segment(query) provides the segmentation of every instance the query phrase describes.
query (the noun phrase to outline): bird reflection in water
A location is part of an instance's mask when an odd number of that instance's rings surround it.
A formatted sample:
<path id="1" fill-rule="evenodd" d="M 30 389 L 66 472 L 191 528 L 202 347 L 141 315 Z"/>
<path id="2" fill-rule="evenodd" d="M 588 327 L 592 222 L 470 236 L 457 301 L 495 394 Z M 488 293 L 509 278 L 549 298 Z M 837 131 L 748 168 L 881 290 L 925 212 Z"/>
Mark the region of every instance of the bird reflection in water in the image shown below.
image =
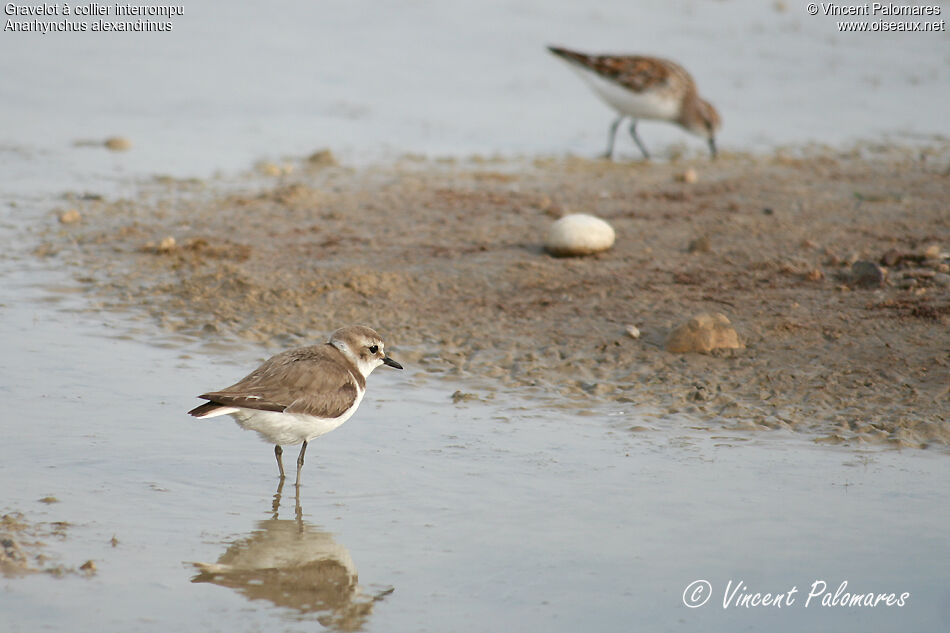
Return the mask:
<path id="1" fill-rule="evenodd" d="M 320 624 L 329 629 L 339 631 L 361 631 L 366 623 L 375 603 L 394 591 L 391 587 L 372 595 L 366 595 L 358 585 L 357 571 L 347 548 L 336 542 L 331 534 L 303 521 L 298 488 L 295 497 L 295 519 L 278 519 L 283 482 L 282 478 L 274 496 L 271 519 L 258 522 L 258 528 L 248 536 L 232 543 L 216 563 L 193 563 L 199 572 L 191 581 L 197 583 L 210 583 L 234 589 L 250 600 L 265 600 L 277 606 L 292 609 L 302 614 L 315 614 Z"/>

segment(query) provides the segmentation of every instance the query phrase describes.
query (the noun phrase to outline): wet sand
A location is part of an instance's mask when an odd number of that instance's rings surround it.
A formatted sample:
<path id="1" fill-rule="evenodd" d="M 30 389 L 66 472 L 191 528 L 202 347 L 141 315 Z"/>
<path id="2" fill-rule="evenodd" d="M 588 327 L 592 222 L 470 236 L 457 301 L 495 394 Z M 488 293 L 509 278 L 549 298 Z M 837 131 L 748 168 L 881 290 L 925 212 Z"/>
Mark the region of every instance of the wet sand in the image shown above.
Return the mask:
<path id="1" fill-rule="evenodd" d="M 97 298 L 96 309 L 145 311 L 167 330 L 198 339 L 237 338 L 274 347 L 309 344 L 341 325 L 359 322 L 378 328 L 401 363 L 461 382 L 484 398 L 514 390 L 536 396 L 542 404 L 581 410 L 608 402 L 632 403 L 658 412 L 653 428 L 689 419 L 710 428 L 795 429 L 819 441 L 841 443 L 883 442 L 914 447 L 949 446 L 950 281 L 950 144 L 924 148 L 783 149 L 769 156 L 725 155 L 716 161 L 683 159 L 667 163 L 610 162 L 577 158 L 433 160 L 407 157 L 394 164 L 358 168 L 334 165 L 327 156 L 259 167 L 238 182 L 155 179 L 134 199 L 112 200 L 77 195 L 56 208 L 38 256 L 64 255 Z M 567 213 L 590 213 L 609 221 L 617 231 L 617 244 L 607 253 L 581 258 L 552 258 L 541 248 L 549 223 Z M 703 354 L 669 354 L 662 345 L 670 330 L 699 312 L 722 312 L 735 327 L 746 348 Z M 852 263 L 865 260 L 879 264 L 886 277 L 883 285 L 868 287 L 852 275 Z M 58 215 L 75 207 L 80 221 L 60 225 Z M 691 167 L 699 177 L 694 184 L 680 178 Z M 638 340 L 626 333 L 629 324 L 643 332 Z"/>
<path id="2" fill-rule="evenodd" d="M 48 549 L 49 541 L 61 542 L 66 540 L 70 523 L 63 521 L 36 521 L 17 511 L 11 511 L 0 514 L 0 577 L 17 577 L 40 572 L 56 577 L 61 577 L 70 574 L 78 574 L 90 577 L 96 573 L 95 563 L 91 560 L 74 567 L 61 564 L 57 559 L 55 552 Z M 48 504 L 59 502 L 53 497 L 45 497 L 38 502 Z"/>

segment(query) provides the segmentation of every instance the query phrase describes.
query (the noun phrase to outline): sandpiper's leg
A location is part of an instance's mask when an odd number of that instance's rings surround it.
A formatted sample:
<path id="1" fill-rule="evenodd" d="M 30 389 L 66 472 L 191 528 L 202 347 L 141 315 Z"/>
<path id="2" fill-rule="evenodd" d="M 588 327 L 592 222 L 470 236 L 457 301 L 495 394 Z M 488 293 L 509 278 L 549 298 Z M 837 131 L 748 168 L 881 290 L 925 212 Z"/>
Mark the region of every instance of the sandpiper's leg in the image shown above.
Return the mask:
<path id="1" fill-rule="evenodd" d="M 602 157 L 611 161 L 613 152 L 615 138 L 617 130 L 624 117 L 623 114 L 613 121 L 609 129 L 608 142 L 607 150 Z"/>
<path id="2" fill-rule="evenodd" d="M 637 124 L 638 120 L 633 119 L 629 130 L 632 137 L 635 142 L 641 151 L 643 155 L 646 160 L 650 160 L 650 155 L 642 141 L 638 135 L 636 129 Z"/>
<path id="3" fill-rule="evenodd" d="M 711 156 L 714 160 L 717 156 L 717 148 L 715 142 L 715 138 L 709 138 L 708 143 L 711 152 Z"/>
<path id="4" fill-rule="evenodd" d="M 300 483 L 300 478 L 301 472 L 304 462 L 304 458 L 308 443 L 304 441 L 297 460 L 297 474 L 296 481 L 295 485 L 299 487 Z"/>
<path id="5" fill-rule="evenodd" d="M 275 454 L 279 469 L 281 482 L 285 477 L 284 469 L 282 463 L 282 449 L 280 445 L 275 445 Z"/>

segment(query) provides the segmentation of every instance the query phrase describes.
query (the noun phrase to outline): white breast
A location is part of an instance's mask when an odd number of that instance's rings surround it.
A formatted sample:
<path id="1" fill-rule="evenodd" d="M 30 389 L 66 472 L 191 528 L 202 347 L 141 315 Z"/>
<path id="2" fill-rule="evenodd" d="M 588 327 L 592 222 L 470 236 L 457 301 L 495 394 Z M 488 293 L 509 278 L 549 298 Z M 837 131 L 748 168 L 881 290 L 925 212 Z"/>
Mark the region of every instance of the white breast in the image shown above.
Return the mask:
<path id="1" fill-rule="evenodd" d="M 604 101 L 619 113 L 628 116 L 639 119 L 674 120 L 679 116 L 681 104 L 680 100 L 671 94 L 653 90 L 637 93 L 602 77 L 589 69 L 572 64 L 571 66 L 591 87 Z"/>

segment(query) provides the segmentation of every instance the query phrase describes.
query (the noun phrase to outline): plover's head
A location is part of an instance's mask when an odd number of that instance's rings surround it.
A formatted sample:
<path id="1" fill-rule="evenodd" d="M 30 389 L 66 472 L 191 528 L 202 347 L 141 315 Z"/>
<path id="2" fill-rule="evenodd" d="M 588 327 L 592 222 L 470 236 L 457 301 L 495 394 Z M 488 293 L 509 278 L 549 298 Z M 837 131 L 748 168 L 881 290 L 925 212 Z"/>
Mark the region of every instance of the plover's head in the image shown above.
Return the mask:
<path id="1" fill-rule="evenodd" d="M 384 343 L 374 330 L 365 326 L 349 326 L 337 330 L 331 336 L 329 342 L 355 364 L 364 377 L 368 376 L 378 365 L 384 364 L 402 370 L 402 365 L 385 355 Z"/>
<path id="2" fill-rule="evenodd" d="M 712 104 L 696 96 L 693 100 L 684 105 L 679 121 L 683 128 L 707 140 L 713 157 L 717 154 L 715 136 L 721 126 L 721 119 L 719 113 Z"/>

